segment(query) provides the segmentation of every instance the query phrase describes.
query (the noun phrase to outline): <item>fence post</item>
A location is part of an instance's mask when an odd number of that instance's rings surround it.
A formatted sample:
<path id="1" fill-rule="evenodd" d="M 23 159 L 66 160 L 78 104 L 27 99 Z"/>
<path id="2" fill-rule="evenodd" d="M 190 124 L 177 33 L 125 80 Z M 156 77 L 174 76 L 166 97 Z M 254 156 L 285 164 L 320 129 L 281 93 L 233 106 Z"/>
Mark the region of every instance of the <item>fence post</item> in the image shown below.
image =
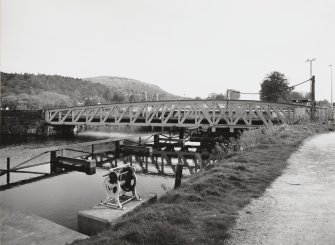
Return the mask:
<path id="1" fill-rule="evenodd" d="M 182 178 L 183 164 L 182 162 L 178 162 L 177 166 L 176 167 L 175 182 L 174 189 L 176 189 L 180 187 Z"/>
<path id="2" fill-rule="evenodd" d="M 56 151 L 51 151 L 50 154 L 50 172 L 51 174 L 56 173 L 56 168 L 57 170 L 56 164 L 56 160 L 57 154 L 56 156 Z"/>
<path id="3" fill-rule="evenodd" d="M 10 183 L 10 157 L 7 157 L 7 185 L 11 184 Z"/>

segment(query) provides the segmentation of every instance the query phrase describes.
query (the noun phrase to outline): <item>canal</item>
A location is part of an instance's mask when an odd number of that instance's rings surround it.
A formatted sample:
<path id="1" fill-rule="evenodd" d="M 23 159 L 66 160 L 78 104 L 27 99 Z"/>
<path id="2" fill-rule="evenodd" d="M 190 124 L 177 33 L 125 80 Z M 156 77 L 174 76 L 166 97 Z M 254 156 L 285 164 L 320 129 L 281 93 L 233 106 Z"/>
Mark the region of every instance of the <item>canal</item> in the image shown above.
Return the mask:
<path id="1" fill-rule="evenodd" d="M 104 177 L 106 170 L 97 168 L 97 172 L 93 175 L 89 175 L 79 172 L 70 172 L 31 183 L 5 190 L 0 192 L 0 204 L 28 211 L 59 224 L 75 230 L 77 230 L 77 215 L 78 211 L 92 208 L 102 200 L 104 200 L 105 196 L 103 185 Z M 0 166 L 3 170 L 6 166 L 6 159 L 10 156 L 13 166 L 41 153 L 48 151 L 56 147 L 64 145 L 110 138 L 111 139 L 121 138 L 141 135 L 134 133 L 122 133 L 86 131 L 70 138 L 29 139 L 24 141 L 8 144 L 4 144 L 0 145 Z M 170 177 L 155 175 L 150 175 L 138 169 L 138 175 L 137 190 L 140 195 L 144 195 L 148 193 L 155 193 L 161 195 L 169 189 L 173 188 L 174 179 L 171 175 Z M 11 173 L 11 182 L 31 177 L 31 175 L 23 173 Z M 51 170 L 49 164 L 30 168 L 31 171 L 38 171 L 47 172 Z M 0 177 L 0 185 L 5 184 L 6 176 L 4 175 Z M 47 154 L 45 161 L 49 160 Z"/>

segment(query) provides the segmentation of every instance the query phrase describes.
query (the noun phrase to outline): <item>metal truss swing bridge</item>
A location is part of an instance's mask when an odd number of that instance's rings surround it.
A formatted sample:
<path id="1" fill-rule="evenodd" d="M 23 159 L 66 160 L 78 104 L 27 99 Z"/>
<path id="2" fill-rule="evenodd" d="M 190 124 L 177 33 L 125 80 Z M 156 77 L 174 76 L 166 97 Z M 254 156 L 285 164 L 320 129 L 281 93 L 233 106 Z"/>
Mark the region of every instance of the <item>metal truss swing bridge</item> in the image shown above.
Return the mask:
<path id="1" fill-rule="evenodd" d="M 110 125 L 115 125 L 167 127 L 192 128 L 197 127 L 228 128 L 233 131 L 236 128 L 249 128 L 258 127 L 262 125 L 268 126 L 273 124 L 292 123 L 309 118 L 311 113 L 311 107 L 297 104 L 287 104 L 240 100 L 223 100 L 219 101 L 211 100 L 177 100 L 175 101 L 165 101 L 113 104 L 82 107 L 75 107 L 50 110 L 46 111 L 45 118 L 46 122 L 50 125 L 93 125 L 97 126 Z M 320 108 L 316 107 L 315 118 L 320 121 L 327 121 L 329 112 L 327 108 Z"/>

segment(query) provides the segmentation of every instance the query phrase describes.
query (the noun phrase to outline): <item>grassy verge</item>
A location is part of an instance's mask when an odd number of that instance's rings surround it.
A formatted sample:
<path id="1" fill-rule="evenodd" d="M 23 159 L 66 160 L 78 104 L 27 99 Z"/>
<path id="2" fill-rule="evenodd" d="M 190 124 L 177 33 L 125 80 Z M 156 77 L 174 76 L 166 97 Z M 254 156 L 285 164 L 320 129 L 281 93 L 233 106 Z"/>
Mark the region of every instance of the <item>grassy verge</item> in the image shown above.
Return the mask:
<path id="1" fill-rule="evenodd" d="M 276 126 L 269 128 L 245 132 L 240 138 L 239 145 L 242 150 L 234 154 L 229 155 L 227 159 L 206 166 L 205 170 L 192 176 L 182 184 L 181 188 L 169 192 L 156 203 L 131 213 L 122 219 L 117 225 L 106 231 L 83 241 L 77 241 L 72 244 L 212 244 L 223 243 L 227 235 L 227 231 L 233 224 L 236 218 L 237 212 L 253 199 L 260 197 L 273 180 L 279 176 L 287 164 L 287 160 L 305 138 L 314 134 L 328 131 L 328 127 L 321 124 L 303 124 L 305 125 L 281 126 Z"/>

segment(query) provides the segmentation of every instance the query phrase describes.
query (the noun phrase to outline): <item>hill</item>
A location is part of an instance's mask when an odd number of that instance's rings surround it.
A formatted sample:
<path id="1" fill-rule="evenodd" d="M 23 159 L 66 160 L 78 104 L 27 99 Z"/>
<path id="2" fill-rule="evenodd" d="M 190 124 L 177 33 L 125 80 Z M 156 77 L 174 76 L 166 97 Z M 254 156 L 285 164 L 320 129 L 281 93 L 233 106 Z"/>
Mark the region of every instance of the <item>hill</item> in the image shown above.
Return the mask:
<path id="1" fill-rule="evenodd" d="M 61 76 L 57 75 L 31 74 L 26 73 L 22 74 L 12 73 L 5 73 L 1 72 L 1 107 L 12 109 L 47 109 L 87 105 L 105 104 L 119 102 L 139 102 L 145 100 L 144 91 L 147 91 L 148 101 L 156 99 L 157 92 L 160 100 L 167 99 L 174 99 L 178 97 L 164 91 L 157 86 L 126 78 L 108 77 L 102 77 L 83 79 Z"/>
<path id="2" fill-rule="evenodd" d="M 167 92 L 162 89 L 156 85 L 139 81 L 138 80 L 120 77 L 110 76 L 101 76 L 97 77 L 85 78 L 83 79 L 91 82 L 103 84 L 108 86 L 112 89 L 120 92 L 126 96 L 131 97 L 131 100 L 139 101 L 144 98 L 144 92 L 146 92 L 148 100 L 156 100 L 157 93 L 160 100 L 179 99 L 180 97 Z"/>

